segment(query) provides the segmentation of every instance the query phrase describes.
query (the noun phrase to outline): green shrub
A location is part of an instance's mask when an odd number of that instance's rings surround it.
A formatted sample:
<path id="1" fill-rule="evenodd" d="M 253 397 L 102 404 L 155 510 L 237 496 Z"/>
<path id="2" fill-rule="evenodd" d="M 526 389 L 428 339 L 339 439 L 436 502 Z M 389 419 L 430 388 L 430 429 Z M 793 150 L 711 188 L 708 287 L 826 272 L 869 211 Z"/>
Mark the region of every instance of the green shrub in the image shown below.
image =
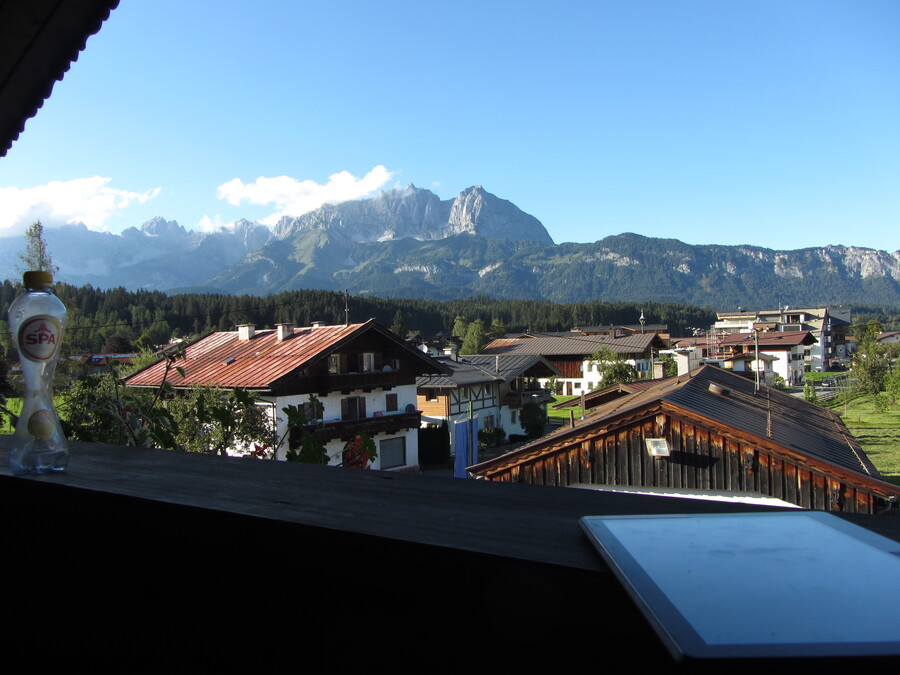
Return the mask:
<path id="1" fill-rule="evenodd" d="M 547 416 L 544 410 L 539 404 L 530 401 L 522 406 L 520 413 L 520 423 L 529 438 L 535 438 L 544 435 L 547 422 Z"/>
<path id="2" fill-rule="evenodd" d="M 816 403 L 817 401 L 817 396 L 815 388 L 810 382 L 806 382 L 803 390 L 804 398 L 807 402 Z"/>
<path id="3" fill-rule="evenodd" d="M 506 439 L 506 431 L 501 427 L 488 427 L 478 431 L 479 442 L 486 447 L 497 447 Z"/>

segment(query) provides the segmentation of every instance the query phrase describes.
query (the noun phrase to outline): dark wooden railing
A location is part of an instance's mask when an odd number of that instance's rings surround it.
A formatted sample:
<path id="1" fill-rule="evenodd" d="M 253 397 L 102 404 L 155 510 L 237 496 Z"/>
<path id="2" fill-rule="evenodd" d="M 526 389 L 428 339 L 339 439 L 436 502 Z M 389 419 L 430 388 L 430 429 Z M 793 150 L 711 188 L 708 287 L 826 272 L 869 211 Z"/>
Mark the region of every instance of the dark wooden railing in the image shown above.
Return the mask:
<path id="1" fill-rule="evenodd" d="M 7 468 L 8 436 L 0 438 L 0 517 L 7 672 L 13 673 L 55 669 L 128 672 L 228 672 L 250 666 L 253 672 L 268 672 L 282 666 L 408 670 L 432 672 L 552 668 L 554 672 L 742 672 L 773 670 L 770 663 L 678 667 L 621 586 L 578 528 L 579 516 L 605 514 L 736 512 L 768 508 L 713 502 L 532 486 L 74 443 L 68 472 L 44 477 L 11 477 Z M 899 519 L 870 516 L 844 516 L 900 542 Z M 819 672 L 838 672 L 873 665 L 859 660 L 828 659 L 816 664 Z M 807 662 L 794 662 L 792 670 L 806 670 Z M 893 580 L 873 579 L 888 590 Z M 736 583 L 761 583 L 766 580 L 740 579 Z"/>
<path id="2" fill-rule="evenodd" d="M 360 434 L 374 435 L 381 432 L 391 434 L 403 430 L 421 427 L 421 411 L 400 413 L 386 413 L 382 416 L 374 416 L 352 420 L 344 420 L 323 422 L 305 427 L 317 440 L 326 441 L 338 438 L 345 440 L 349 440 Z"/>
<path id="3" fill-rule="evenodd" d="M 532 390 L 527 390 L 523 392 L 512 391 L 508 392 L 504 398 L 504 405 L 512 407 L 520 407 L 526 403 L 530 402 L 534 402 L 539 404 L 544 403 L 548 403 L 554 399 L 549 389 L 539 388 Z"/>
<path id="4" fill-rule="evenodd" d="M 337 391 L 347 393 L 357 390 L 370 391 L 377 389 L 388 390 L 405 383 L 413 383 L 415 379 L 408 375 L 404 376 L 400 371 L 378 371 L 374 372 L 335 374 L 328 374 L 305 378 L 296 385 L 301 388 L 297 393 L 316 393 L 324 396 L 331 392 Z"/>

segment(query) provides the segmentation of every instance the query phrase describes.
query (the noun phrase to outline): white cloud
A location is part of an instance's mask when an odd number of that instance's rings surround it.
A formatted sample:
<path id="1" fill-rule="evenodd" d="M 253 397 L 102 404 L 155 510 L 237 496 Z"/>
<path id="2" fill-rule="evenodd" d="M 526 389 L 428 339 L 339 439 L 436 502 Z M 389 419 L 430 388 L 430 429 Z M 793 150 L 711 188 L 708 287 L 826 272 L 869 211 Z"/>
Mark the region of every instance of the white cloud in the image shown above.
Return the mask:
<path id="1" fill-rule="evenodd" d="M 112 179 L 97 176 L 66 181 L 54 181 L 33 188 L 20 188 L 12 187 L 0 188 L 0 235 L 6 236 L 20 234 L 34 221 L 41 220 L 45 227 L 52 227 L 70 223 L 82 222 L 90 229 L 103 230 L 108 219 L 119 214 L 132 203 L 143 203 L 156 197 L 161 192 L 159 187 L 141 193 L 112 188 L 108 186 Z"/>
<path id="2" fill-rule="evenodd" d="M 233 225 L 233 223 L 227 223 L 223 221 L 220 215 L 216 214 L 211 217 L 205 214 L 204 214 L 199 221 L 195 230 L 208 233 L 223 230 Z"/>
<path id="3" fill-rule="evenodd" d="M 217 197 L 235 206 L 245 203 L 260 205 L 274 205 L 277 212 L 260 221 L 268 225 L 274 224 L 283 216 L 299 216 L 314 210 L 327 203 L 332 204 L 368 196 L 386 184 L 394 174 L 379 164 L 360 179 L 345 171 L 331 175 L 327 183 L 323 185 L 310 180 L 299 181 L 288 176 L 260 177 L 251 183 L 245 183 L 237 177 L 217 188 Z"/>

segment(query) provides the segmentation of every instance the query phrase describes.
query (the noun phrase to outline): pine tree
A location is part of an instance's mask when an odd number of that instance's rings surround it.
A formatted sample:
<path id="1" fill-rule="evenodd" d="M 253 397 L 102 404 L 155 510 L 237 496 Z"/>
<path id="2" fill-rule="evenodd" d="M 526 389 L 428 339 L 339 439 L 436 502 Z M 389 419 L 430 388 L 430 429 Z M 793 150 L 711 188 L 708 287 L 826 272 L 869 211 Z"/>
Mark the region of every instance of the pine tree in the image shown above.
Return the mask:
<path id="1" fill-rule="evenodd" d="M 405 339 L 407 331 L 404 318 L 402 311 L 398 309 L 395 314 L 390 330 L 402 339 Z"/>
<path id="2" fill-rule="evenodd" d="M 40 221 L 35 221 L 25 232 L 27 244 L 24 252 L 18 255 L 24 266 L 24 271 L 44 271 L 54 275 L 57 273 L 59 268 L 53 264 L 51 255 L 43 236 L 43 227 Z"/>
<path id="3" fill-rule="evenodd" d="M 505 337 L 507 330 L 506 325 L 498 318 L 494 318 L 488 332 L 489 337 L 492 339 L 501 339 Z"/>

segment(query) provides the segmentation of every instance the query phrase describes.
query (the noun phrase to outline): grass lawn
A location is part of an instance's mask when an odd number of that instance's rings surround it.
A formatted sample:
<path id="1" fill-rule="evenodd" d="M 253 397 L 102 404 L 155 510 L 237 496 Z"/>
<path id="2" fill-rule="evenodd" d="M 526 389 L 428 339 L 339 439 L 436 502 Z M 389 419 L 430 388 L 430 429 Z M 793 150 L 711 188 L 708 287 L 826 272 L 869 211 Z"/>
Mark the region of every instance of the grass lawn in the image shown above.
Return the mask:
<path id="1" fill-rule="evenodd" d="M 846 405 L 838 404 L 831 406 L 842 418 L 849 431 L 860 444 L 863 450 L 886 480 L 900 486 L 900 403 L 884 412 L 875 412 L 871 397 L 859 396 Z"/>
<path id="2" fill-rule="evenodd" d="M 7 398 L 6 405 L 7 409 L 16 415 L 20 414 L 23 404 L 21 398 Z M 0 415 L 0 434 L 13 434 L 14 429 L 10 424 L 9 417 L 4 413 Z M 62 415 L 62 411 L 60 407 L 65 401 L 61 396 L 54 396 L 54 402 L 58 414 Z"/>
<path id="3" fill-rule="evenodd" d="M 838 380 L 848 376 L 848 373 L 844 371 L 814 371 L 810 372 L 806 372 L 804 375 L 806 381 L 814 383 L 819 383 L 827 379 L 833 379 Z"/>
<path id="4" fill-rule="evenodd" d="M 900 485 L 900 402 L 888 411 L 879 413 L 875 411 L 870 397 L 859 396 L 846 405 L 834 403 L 829 406 L 839 414 L 850 432 L 860 444 L 863 450 L 887 481 Z M 555 410 L 548 405 L 548 415 L 551 424 L 568 424 L 570 411 L 574 409 L 576 417 L 580 417 L 581 413 L 580 407 Z M 554 403 L 580 398 L 577 396 L 556 396 Z"/>
<path id="5" fill-rule="evenodd" d="M 575 410 L 576 417 L 580 417 L 581 413 L 581 409 L 579 405 L 574 408 L 570 408 L 555 410 L 552 406 L 558 403 L 580 398 L 579 396 L 560 396 L 554 396 L 553 402 L 549 403 L 547 409 L 548 417 L 551 421 L 555 419 L 559 419 L 568 422 L 570 415 L 569 411 L 573 409 Z"/>
<path id="6" fill-rule="evenodd" d="M 10 424 L 9 417 L 5 414 L 0 414 L 0 434 L 11 434 L 14 432 L 14 428 Z M 16 415 L 20 413 L 22 406 L 22 398 L 8 398 L 6 404 L 6 408 Z"/>

